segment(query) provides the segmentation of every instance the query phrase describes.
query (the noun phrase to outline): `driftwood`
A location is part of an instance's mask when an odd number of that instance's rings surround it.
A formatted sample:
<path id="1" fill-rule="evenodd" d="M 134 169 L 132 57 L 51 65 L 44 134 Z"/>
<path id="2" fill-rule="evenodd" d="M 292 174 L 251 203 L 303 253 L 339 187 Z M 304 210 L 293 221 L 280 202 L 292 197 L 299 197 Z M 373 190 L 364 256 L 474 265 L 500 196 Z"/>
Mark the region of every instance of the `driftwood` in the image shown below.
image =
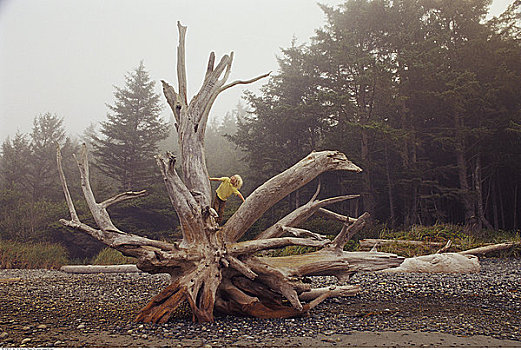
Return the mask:
<path id="1" fill-rule="evenodd" d="M 505 250 L 512 248 L 517 244 L 513 242 L 511 242 L 507 243 L 493 244 L 475 248 L 460 252 L 458 253 L 465 255 L 474 255 L 481 256 L 485 255 L 489 253 Z"/>
<path id="2" fill-rule="evenodd" d="M 124 265 L 68 265 L 60 267 L 60 271 L 69 273 L 82 274 L 107 273 L 135 273 L 142 272 L 135 265 L 131 264 L 126 264 Z"/>
<path id="3" fill-rule="evenodd" d="M 171 284 L 153 298 L 138 314 L 136 321 L 166 323 L 178 306 L 186 300 L 189 304 L 195 321 L 213 321 L 215 312 L 265 318 L 298 316 L 306 313 L 326 298 L 337 295 L 349 295 L 356 292 L 357 288 L 348 286 L 314 290 L 300 277 L 319 275 L 332 275 L 345 282 L 356 271 L 375 271 L 399 265 L 404 259 L 393 254 L 373 252 L 344 252 L 343 248 L 349 238 L 363 227 L 369 216 L 368 212 L 355 219 L 337 215 L 345 223 L 338 235 L 331 241 L 316 233 L 300 229 L 298 225 L 328 204 L 350 199 L 352 195 L 318 200 L 319 189 L 308 203 L 289 214 L 253 240 L 238 242 L 251 225 L 276 203 L 326 171 L 342 171 L 361 172 L 360 168 L 347 159 L 345 155 L 336 151 L 313 152 L 287 170 L 267 181 L 253 192 L 222 227 L 216 221 L 216 213 L 210 206 L 212 195 L 204 154 L 204 137 L 209 111 L 218 94 L 234 85 L 251 83 L 269 75 L 264 74 L 250 80 L 227 83 L 234 54 L 226 55 L 215 66 L 215 55 L 211 52 L 202 88 L 188 103 L 186 88 L 185 55 L 185 27 L 178 23 L 179 43 L 177 54 L 178 92 L 163 80 L 163 92 L 175 118 L 183 177 L 179 176 L 175 168 L 177 160 L 173 154 L 158 155 L 157 160 L 170 200 L 178 215 L 183 239 L 174 243 L 152 240 L 119 230 L 111 220 L 106 208 L 116 203 L 145 195 L 144 191 L 124 193 L 100 202 L 96 200 L 89 182 L 89 169 L 86 146 L 77 160 L 83 194 L 97 227 L 92 227 L 80 221 L 71 198 L 61 166 L 61 153 L 57 152 L 58 168 L 71 220 L 59 220 L 66 226 L 86 233 L 124 254 L 138 259 L 137 267 L 142 271 L 152 273 L 167 273 L 171 275 Z M 317 252 L 287 257 L 260 257 L 259 252 L 291 245 L 315 247 Z"/>
<path id="4" fill-rule="evenodd" d="M 402 272 L 435 273 L 474 273 L 480 271 L 480 267 L 479 260 L 476 256 L 457 253 L 440 253 L 410 258 L 406 258 L 400 266 L 384 270 L 381 272 Z"/>
<path id="5" fill-rule="evenodd" d="M 371 249 L 375 246 L 379 247 L 396 244 L 404 244 L 418 246 L 441 247 L 446 243 L 438 242 L 429 242 L 410 240 L 402 240 L 380 239 L 363 239 L 359 241 L 360 249 Z"/>
<path id="6" fill-rule="evenodd" d="M 452 245 L 452 241 L 448 240 L 444 247 L 440 249 L 434 254 L 410 258 L 406 258 L 400 266 L 383 270 L 380 272 L 408 272 L 441 273 L 473 273 L 481 271 L 478 256 L 483 256 L 489 253 L 510 249 L 519 244 L 512 242 L 496 244 L 492 244 L 455 253 L 445 253 Z"/>

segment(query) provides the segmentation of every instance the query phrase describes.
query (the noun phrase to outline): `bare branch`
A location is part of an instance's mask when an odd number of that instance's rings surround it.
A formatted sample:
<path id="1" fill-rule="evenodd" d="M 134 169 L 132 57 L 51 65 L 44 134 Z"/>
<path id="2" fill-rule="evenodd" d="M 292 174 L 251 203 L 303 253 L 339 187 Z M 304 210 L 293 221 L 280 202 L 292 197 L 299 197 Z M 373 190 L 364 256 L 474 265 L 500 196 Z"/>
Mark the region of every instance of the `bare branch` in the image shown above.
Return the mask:
<path id="1" fill-rule="evenodd" d="M 339 214 L 324 208 L 319 208 L 317 212 L 317 214 L 326 218 L 342 222 L 343 223 L 352 223 L 356 222 L 357 219 Z"/>
<path id="2" fill-rule="evenodd" d="M 112 222 L 106 208 L 97 203 L 90 185 L 89 174 L 89 166 L 88 161 L 87 148 L 85 144 L 83 144 L 81 154 L 79 159 L 77 159 L 77 164 L 80 171 L 81 181 L 81 187 L 86 201 L 90 211 L 97 225 L 103 232 L 107 232 L 121 234 L 126 234 L 119 230 Z"/>
<path id="3" fill-rule="evenodd" d="M 370 218 L 370 214 L 366 212 L 360 216 L 356 221 L 356 222 L 348 226 L 345 222 L 341 231 L 335 238 L 331 244 L 331 248 L 337 251 L 341 251 L 345 245 L 352 236 L 363 228 L 367 220 Z"/>
<path id="4" fill-rule="evenodd" d="M 72 221 L 78 223 L 80 222 L 68 188 L 65 176 L 63 171 L 62 164 L 62 157 L 59 145 L 57 145 L 57 160 L 58 170 L 62 187 L 65 197 L 67 205 L 68 206 Z"/>
<path id="5" fill-rule="evenodd" d="M 435 254 L 440 254 L 446 252 L 452 245 L 452 240 L 449 239 L 446 244 L 445 246 L 438 250 Z"/>
<path id="6" fill-rule="evenodd" d="M 292 245 L 314 247 L 322 247 L 331 242 L 327 239 L 325 240 L 309 239 L 293 237 L 283 237 L 279 238 L 264 239 L 249 241 L 239 242 L 227 245 L 227 251 L 231 254 L 237 255 L 246 254 L 250 254 L 258 251 L 270 249 L 280 248 Z"/>
<path id="7" fill-rule="evenodd" d="M 296 228 L 284 226 L 282 226 L 282 230 L 289 233 L 295 237 L 311 237 L 319 241 L 329 241 L 325 235 L 321 235 L 305 229 Z"/>
<path id="8" fill-rule="evenodd" d="M 515 246 L 515 245 L 519 245 L 519 243 L 511 242 L 507 242 L 509 243 L 502 243 L 484 246 L 471 249 L 464 251 L 459 252 L 459 254 L 468 255 L 484 255 L 488 253 L 503 250 L 509 249 Z"/>
<path id="9" fill-rule="evenodd" d="M 210 54 L 210 56 L 208 62 L 207 69 L 204 80 L 206 81 L 214 69 L 215 57 L 215 53 L 212 51 Z"/>
<path id="10" fill-rule="evenodd" d="M 179 35 L 179 44 L 177 48 L 177 72 L 179 89 L 179 93 L 181 100 L 185 106 L 188 105 L 187 98 L 187 82 L 186 75 L 185 52 L 185 39 L 187 27 L 182 25 L 179 21 L 177 23 Z"/>
<path id="11" fill-rule="evenodd" d="M 224 74 L 224 77 L 218 81 L 218 85 L 221 86 L 227 81 L 231 72 L 231 68 L 233 61 L 234 56 L 234 52 L 232 51 L 229 56 L 228 62 L 227 62 L 226 66 L 226 70 Z M 219 91 L 218 91 L 217 94 L 221 92 Z"/>
<path id="12" fill-rule="evenodd" d="M 249 84 L 253 83 L 270 75 L 272 73 L 270 72 L 265 74 L 264 74 L 254 78 L 247 80 L 238 80 L 223 86 L 219 89 L 219 93 L 220 93 L 234 86 L 241 84 Z"/>
<path id="13" fill-rule="evenodd" d="M 360 286 L 354 285 L 348 285 L 344 286 L 332 286 L 320 288 L 313 289 L 310 291 L 301 293 L 298 298 L 302 301 L 307 301 L 315 299 L 325 293 L 330 292 L 330 295 L 327 297 L 342 297 L 353 296 L 357 294 L 360 290 Z"/>
<path id="14" fill-rule="evenodd" d="M 225 238 L 229 241 L 237 241 L 256 220 L 262 216 L 264 212 L 287 195 L 306 184 L 322 173 L 327 171 L 336 170 L 343 170 L 361 172 L 360 168 L 346 158 L 345 154 L 335 151 L 324 151 L 320 152 L 313 152 L 293 166 L 285 171 L 269 180 L 255 190 L 231 217 L 224 226 L 222 230 Z"/>
<path id="15" fill-rule="evenodd" d="M 252 280 L 259 276 L 254 272 L 244 263 L 240 260 L 236 258 L 233 256 L 229 256 L 228 255 L 227 260 L 229 263 L 230 267 L 234 268 L 236 270 L 241 273 L 248 278 Z"/>
<path id="16" fill-rule="evenodd" d="M 189 244 L 195 242 L 200 235 L 204 233 L 204 228 L 200 225 L 202 220 L 196 220 L 201 217 L 201 213 L 198 209 L 199 207 L 193 196 L 179 177 L 175 169 L 175 158 L 172 153 L 167 153 L 166 156 L 158 155 L 156 159 L 162 173 L 169 197 L 173 206 L 177 213 L 179 218 L 185 242 Z"/>
<path id="17" fill-rule="evenodd" d="M 181 119 L 180 111 L 182 107 L 182 106 L 179 95 L 178 95 L 173 87 L 163 80 L 161 80 L 162 85 L 163 89 L 163 93 L 170 107 L 173 112 L 176 122 L 177 129 L 179 127 L 180 123 L 180 117 Z"/>
<path id="18" fill-rule="evenodd" d="M 113 205 L 126 200 L 137 198 L 141 197 L 146 196 L 146 190 L 136 192 L 130 191 L 122 193 L 119 194 L 100 203 L 100 207 L 105 208 L 106 208 L 111 205 Z"/>
<path id="19" fill-rule="evenodd" d="M 295 226 L 299 225 L 310 217 L 324 206 L 336 203 L 342 201 L 359 197 L 359 195 L 348 195 L 335 197 L 322 200 L 316 200 L 316 195 L 318 195 L 318 190 L 308 203 L 298 208 L 258 235 L 255 239 L 262 239 L 275 237 L 279 237 L 284 233 L 283 227 Z"/>

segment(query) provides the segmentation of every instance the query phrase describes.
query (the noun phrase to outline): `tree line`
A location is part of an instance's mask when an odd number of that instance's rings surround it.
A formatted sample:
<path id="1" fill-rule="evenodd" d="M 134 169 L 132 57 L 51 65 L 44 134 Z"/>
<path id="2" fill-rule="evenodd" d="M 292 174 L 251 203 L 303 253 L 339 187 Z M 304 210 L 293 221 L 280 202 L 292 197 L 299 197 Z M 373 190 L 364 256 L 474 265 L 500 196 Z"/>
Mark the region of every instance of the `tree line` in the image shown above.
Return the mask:
<path id="1" fill-rule="evenodd" d="M 219 122 L 215 119 L 210 122 L 206 134 L 207 163 L 211 176 L 229 176 L 239 172 L 246 179 L 243 191 L 246 195 L 264 181 L 289 167 L 313 150 L 338 149 L 365 170 L 359 175 L 337 173 L 323 174 L 320 178 L 323 196 L 360 192 L 360 199 L 337 205 L 337 210 L 352 217 L 369 210 L 375 220 L 396 228 L 443 223 L 463 224 L 472 231 L 488 228 L 511 230 L 520 227 L 521 141 L 521 101 L 520 0 L 515 0 L 501 16 L 486 20 L 489 0 L 400 0 L 349 0 L 337 8 L 322 6 L 327 19 L 309 43 L 282 49 L 278 70 L 257 94 L 245 93 L 246 106 L 239 104 Z M 122 191 L 147 189 L 149 196 L 111 208 L 111 217 L 123 230 L 158 239 L 168 239 L 176 235 L 177 219 L 167 197 L 153 156 L 162 150 L 176 151 L 177 143 L 174 122 L 161 119 L 163 104 L 142 62 L 127 74 L 124 87 L 117 87 L 105 121 L 87 128 L 78 139 L 66 135 L 62 118 L 49 112 L 35 117 L 32 131 L 28 134 L 18 133 L 2 142 L 0 161 L 0 238 L 25 242 L 51 241 L 64 243 L 74 257 L 90 256 L 101 247 L 89 238 L 63 228 L 57 220 L 68 216 L 56 169 L 56 145 L 62 148 L 64 170 L 69 179 L 79 179 L 73 156 L 84 142 L 89 148 L 92 165 L 91 183 L 100 200 Z M 254 229 L 260 229 L 309 199 L 318 184 L 312 183 L 269 211 Z M 79 182 L 69 184 L 82 222 L 93 223 L 83 202 Z"/>
<path id="2" fill-rule="evenodd" d="M 154 158 L 159 152 L 176 150 L 177 142 L 171 121 L 166 121 L 160 116 L 163 109 L 159 94 L 155 92 L 155 82 L 151 81 L 142 61 L 136 69 L 126 74 L 124 87 L 115 87 L 114 103 L 109 105 L 106 119 L 98 126 L 91 124 L 80 137 L 68 136 L 63 125 L 63 118 L 51 113 L 45 113 L 34 117 L 32 131 L 27 134 L 18 132 L 13 138 L 9 137 L 1 144 L 0 170 L 0 239 L 29 243 L 42 242 L 56 242 L 66 246 L 72 258 L 82 259 L 93 256 L 102 248 L 101 244 L 86 235 L 66 229 L 57 220 L 68 217 L 68 210 L 65 204 L 56 164 L 56 148 L 61 147 L 64 169 L 81 221 L 93 224 L 89 211 L 84 202 L 74 155 L 79 153 L 83 143 L 87 147 L 92 165 L 90 177 L 92 186 L 98 199 L 102 200 L 120 192 L 146 189 L 148 193 L 146 197 L 123 203 L 109 210 L 116 224 L 123 230 L 156 239 L 173 239 L 179 234 L 177 217 L 164 190 L 164 185 Z M 237 147 L 222 136 L 235 133 L 237 113 L 245 113 L 240 103 L 236 109 L 226 115 L 220 123 L 215 118 L 208 127 L 206 140 L 208 147 L 209 167 L 214 174 L 224 175 L 230 167 L 241 170 Z"/>
<path id="3" fill-rule="evenodd" d="M 252 113 L 239 123 L 238 133 L 231 139 L 245 151 L 248 164 L 262 178 L 273 176 L 313 150 L 324 149 L 339 149 L 365 170 L 358 176 L 330 176 L 322 180 L 337 193 L 361 193 L 361 199 L 342 208 L 354 216 L 368 210 L 378 220 L 394 228 L 441 223 L 463 224 L 471 231 L 486 229 L 516 229 L 520 227 L 521 141 L 521 60 L 520 1 L 514 1 L 502 15 L 486 20 L 490 0 L 398 0 L 349 0 L 337 8 L 321 6 L 328 19 L 308 44 L 291 46 L 283 50 L 279 61 L 280 69 L 262 89 L 260 94 L 246 94 Z M 303 201 L 297 194 L 290 201 Z"/>

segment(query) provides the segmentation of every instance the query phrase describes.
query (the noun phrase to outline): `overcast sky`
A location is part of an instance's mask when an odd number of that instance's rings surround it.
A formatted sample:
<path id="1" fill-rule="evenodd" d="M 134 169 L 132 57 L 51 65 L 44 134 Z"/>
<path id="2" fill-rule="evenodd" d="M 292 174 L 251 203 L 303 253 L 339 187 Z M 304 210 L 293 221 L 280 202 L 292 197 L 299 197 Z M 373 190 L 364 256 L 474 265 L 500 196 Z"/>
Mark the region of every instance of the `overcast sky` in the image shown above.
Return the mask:
<path id="1" fill-rule="evenodd" d="M 307 43 L 315 30 L 324 24 L 325 17 L 317 2 L 332 5 L 340 4 L 342 0 L 104 0 L 0 0 L 0 141 L 19 132 L 31 132 L 33 119 L 40 114 L 50 112 L 64 118 L 65 127 L 70 135 L 80 135 L 88 125 L 106 119 L 107 105 L 114 102 L 114 86 L 123 87 L 125 74 L 135 69 L 142 59 L 152 79 L 157 82 L 156 91 L 161 93 L 159 80 L 163 79 L 177 87 L 176 71 L 177 21 L 187 26 L 186 49 L 188 92 L 190 98 L 197 92 L 203 79 L 209 53 L 215 51 L 217 59 L 233 50 L 235 55 L 229 82 L 239 79 L 249 79 L 279 68 L 276 60 L 281 48 L 289 47 L 294 36 L 299 43 Z M 262 80 L 252 85 L 235 87 L 222 93 L 212 108 L 211 117 L 221 117 L 237 105 L 244 89 L 256 91 L 267 80 Z M 511 0 L 494 0 L 491 13 L 500 14 Z M 165 107 L 164 115 L 169 117 L 170 113 Z"/>

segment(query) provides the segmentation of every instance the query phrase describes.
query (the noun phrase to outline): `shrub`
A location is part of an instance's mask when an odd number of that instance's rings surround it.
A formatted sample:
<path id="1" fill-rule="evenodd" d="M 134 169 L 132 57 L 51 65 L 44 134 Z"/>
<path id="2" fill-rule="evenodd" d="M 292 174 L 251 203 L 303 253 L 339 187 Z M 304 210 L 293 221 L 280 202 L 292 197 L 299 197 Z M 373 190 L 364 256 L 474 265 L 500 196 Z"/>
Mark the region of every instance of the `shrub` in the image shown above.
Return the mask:
<path id="1" fill-rule="evenodd" d="M 137 264 L 137 259 L 130 257 L 126 257 L 120 252 L 111 248 L 107 247 L 98 253 L 98 254 L 92 261 L 92 265 L 114 265 L 133 264 Z"/>
<path id="2" fill-rule="evenodd" d="M 65 248 L 58 244 L 42 243 L 24 243 L 0 240 L 0 267 L 8 269 L 57 269 L 69 263 L 67 253 Z"/>

